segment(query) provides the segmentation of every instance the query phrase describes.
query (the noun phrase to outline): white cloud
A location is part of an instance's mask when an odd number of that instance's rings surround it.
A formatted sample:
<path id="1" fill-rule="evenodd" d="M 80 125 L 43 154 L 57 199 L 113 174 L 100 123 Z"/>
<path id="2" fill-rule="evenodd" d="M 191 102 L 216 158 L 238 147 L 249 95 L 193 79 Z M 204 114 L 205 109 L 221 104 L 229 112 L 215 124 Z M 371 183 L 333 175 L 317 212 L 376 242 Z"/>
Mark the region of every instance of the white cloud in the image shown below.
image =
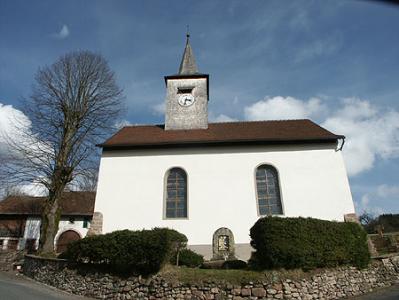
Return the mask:
<path id="1" fill-rule="evenodd" d="M 399 185 L 393 186 L 392 185 L 382 184 L 377 187 L 377 195 L 382 198 L 394 197 L 399 199 Z"/>
<path id="2" fill-rule="evenodd" d="M 5 161 L 6 169 L 14 167 L 15 159 L 20 160 L 16 165 L 26 159 L 30 162 L 43 163 L 44 157 L 47 157 L 46 152 L 50 157 L 53 153 L 52 147 L 48 144 L 37 139 L 37 136 L 32 133 L 31 126 L 32 124 L 28 117 L 21 111 L 15 108 L 11 105 L 5 105 L 0 102 L 0 161 Z M 15 180 L 13 184 L 17 184 L 16 188 L 22 192 L 30 195 L 39 196 L 45 194 L 45 188 L 40 183 L 39 177 L 32 179 L 35 181 L 27 184 L 23 175 L 19 178 L 17 174 L 16 178 L 10 178 L 12 183 Z M 0 186 L 0 195 L 4 194 L 4 186 Z M 7 174 L 8 171 L 2 170 Z M 17 181 L 21 180 L 19 185 Z"/>
<path id="3" fill-rule="evenodd" d="M 361 199 L 360 202 L 355 202 L 356 210 L 358 214 L 359 215 L 363 213 L 364 212 L 370 213 L 375 216 L 376 216 L 380 215 L 384 213 L 384 209 L 378 206 L 372 205 L 370 199 L 370 195 L 368 194 L 364 194 Z"/>
<path id="4" fill-rule="evenodd" d="M 394 110 L 384 110 L 372 104 L 368 101 L 355 98 L 346 98 L 341 100 L 337 108 L 329 108 L 318 98 L 312 98 L 308 100 L 302 100 L 291 97 L 285 97 L 278 96 L 270 98 L 266 98 L 244 108 L 244 115 L 247 120 L 299 119 L 304 118 L 309 118 L 320 120 L 322 126 L 336 134 L 342 134 L 346 136 L 346 141 L 343 153 L 345 159 L 348 175 L 353 176 L 369 170 L 374 166 L 376 159 L 387 159 L 399 157 L 399 112 Z"/>
<path id="5" fill-rule="evenodd" d="M 308 118 L 321 113 L 326 109 L 319 98 L 312 98 L 306 101 L 304 101 L 291 97 L 276 96 L 271 98 L 266 98 L 244 108 L 244 115 L 247 120 L 265 120 L 288 119 L 299 119 Z"/>
<path id="6" fill-rule="evenodd" d="M 53 35 L 54 38 L 59 39 L 63 39 L 67 38 L 70 34 L 70 32 L 68 26 L 64 24 L 60 30 L 60 31 L 54 34 Z"/>
<path id="7" fill-rule="evenodd" d="M 332 112 L 330 116 L 325 121 L 322 126 L 335 133 L 346 135 L 346 141 L 343 153 L 349 175 L 352 176 L 371 169 L 374 165 L 376 158 L 388 159 L 399 156 L 399 112 L 391 110 L 389 111 L 384 111 L 364 100 L 353 98 L 342 100 L 340 108 Z"/>
<path id="8" fill-rule="evenodd" d="M 129 121 L 125 120 L 121 120 L 117 122 L 114 125 L 115 129 L 119 130 L 120 129 L 126 126 L 128 126 L 132 125 Z"/>
<path id="9" fill-rule="evenodd" d="M 5 154 L 9 151 L 9 146 L 8 148 L 7 140 L 10 136 L 14 141 L 22 138 L 17 127 L 30 128 L 31 124 L 30 120 L 24 113 L 17 109 L 16 109 L 11 105 L 4 105 L 0 102 L 0 155 Z"/>
<path id="10" fill-rule="evenodd" d="M 19 186 L 18 189 L 23 193 L 30 196 L 44 196 L 48 195 L 48 191 L 47 190 L 43 185 L 35 183 L 31 183 L 33 184 L 28 184 Z"/>
<path id="11" fill-rule="evenodd" d="M 223 114 L 221 114 L 211 120 L 214 122 L 229 122 L 236 121 L 236 119 L 235 119 Z"/>

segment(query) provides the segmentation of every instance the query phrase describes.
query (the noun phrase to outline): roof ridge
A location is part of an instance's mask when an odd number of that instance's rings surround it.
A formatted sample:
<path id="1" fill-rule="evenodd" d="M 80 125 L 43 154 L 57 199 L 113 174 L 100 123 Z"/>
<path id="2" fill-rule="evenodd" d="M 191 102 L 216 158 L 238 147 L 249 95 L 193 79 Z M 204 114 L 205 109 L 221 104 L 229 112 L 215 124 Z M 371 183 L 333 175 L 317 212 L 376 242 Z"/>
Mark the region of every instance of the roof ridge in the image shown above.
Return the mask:
<path id="1" fill-rule="evenodd" d="M 122 127 L 118 131 L 124 128 L 135 127 L 162 127 L 166 125 L 164 124 L 129 124 L 131 125 L 126 125 Z"/>
<path id="2" fill-rule="evenodd" d="M 299 121 L 310 121 L 314 123 L 313 121 L 307 118 L 302 118 L 304 119 L 285 119 L 267 120 L 245 120 L 233 121 L 217 122 L 207 123 L 210 124 L 227 124 L 232 123 L 230 124 L 236 123 L 234 124 L 240 123 L 244 123 L 242 124 L 249 123 L 257 123 L 276 122 L 280 122 Z"/>

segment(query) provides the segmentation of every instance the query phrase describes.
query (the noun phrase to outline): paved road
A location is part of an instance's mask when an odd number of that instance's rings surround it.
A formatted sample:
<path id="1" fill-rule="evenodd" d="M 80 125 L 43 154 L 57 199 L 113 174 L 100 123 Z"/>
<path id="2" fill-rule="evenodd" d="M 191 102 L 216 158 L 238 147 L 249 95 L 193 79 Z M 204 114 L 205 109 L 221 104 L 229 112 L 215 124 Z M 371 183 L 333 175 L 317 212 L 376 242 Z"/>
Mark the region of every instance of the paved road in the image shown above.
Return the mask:
<path id="1" fill-rule="evenodd" d="M 396 285 L 389 288 L 384 289 L 362 296 L 351 298 L 351 300 L 398 300 L 399 298 L 399 285 Z"/>
<path id="2" fill-rule="evenodd" d="M 85 298 L 76 296 L 72 296 L 67 294 L 34 282 L 21 276 L 16 276 L 13 274 L 0 272 L 0 300 L 86 300 L 90 298 Z"/>

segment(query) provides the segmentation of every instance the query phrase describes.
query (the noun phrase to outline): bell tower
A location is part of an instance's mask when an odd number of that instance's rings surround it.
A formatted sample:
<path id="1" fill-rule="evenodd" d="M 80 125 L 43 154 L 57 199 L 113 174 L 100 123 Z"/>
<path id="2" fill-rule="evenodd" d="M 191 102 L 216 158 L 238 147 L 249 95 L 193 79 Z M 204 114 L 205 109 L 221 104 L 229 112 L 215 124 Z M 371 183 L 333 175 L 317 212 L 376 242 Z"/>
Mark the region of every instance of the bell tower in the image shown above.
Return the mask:
<path id="1" fill-rule="evenodd" d="M 209 89 L 209 75 L 205 74 L 199 73 L 190 43 L 190 36 L 187 32 L 186 39 L 186 43 L 178 74 L 165 76 L 165 81 L 167 90 L 166 99 L 165 130 L 177 130 L 204 129 L 208 129 L 208 111 Z"/>

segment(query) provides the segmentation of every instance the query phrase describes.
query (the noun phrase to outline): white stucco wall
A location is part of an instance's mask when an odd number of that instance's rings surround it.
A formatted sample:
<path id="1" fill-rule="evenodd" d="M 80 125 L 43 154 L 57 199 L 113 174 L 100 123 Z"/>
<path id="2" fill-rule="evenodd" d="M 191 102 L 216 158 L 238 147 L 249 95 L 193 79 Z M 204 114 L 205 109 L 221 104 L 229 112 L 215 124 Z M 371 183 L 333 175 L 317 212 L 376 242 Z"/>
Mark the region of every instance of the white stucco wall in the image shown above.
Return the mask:
<path id="1" fill-rule="evenodd" d="M 227 227 L 232 230 L 236 243 L 249 243 L 249 228 L 259 219 L 256 199 L 255 168 L 261 164 L 271 164 L 278 170 L 284 216 L 299 216 L 342 221 L 344 214 L 354 213 L 354 207 L 341 151 L 336 151 L 334 146 L 320 145 L 307 146 L 270 146 L 186 149 L 140 150 L 104 152 L 101 161 L 95 211 L 103 212 L 103 232 L 109 232 L 119 229 L 138 229 L 158 227 L 171 227 L 183 233 L 188 237 L 190 245 L 211 244 L 214 231 L 221 227 Z M 178 220 L 164 219 L 164 175 L 171 167 L 182 167 L 188 174 L 188 218 Z"/>
<path id="2" fill-rule="evenodd" d="M 72 230 L 76 232 L 83 238 L 87 235 L 88 230 L 90 227 L 90 223 L 88 220 L 88 227 L 86 228 L 83 227 L 85 218 L 80 216 L 76 216 L 78 217 L 73 217 L 74 221 L 73 223 L 70 222 L 70 218 L 61 218 L 59 224 L 59 228 L 56 235 L 54 242 L 54 246 L 56 246 L 57 241 L 60 235 L 64 232 L 68 230 Z M 26 221 L 25 229 L 23 238 L 19 241 L 18 249 L 25 249 L 25 244 L 27 239 L 36 239 L 36 249 L 39 244 L 40 233 L 41 219 L 38 217 L 28 217 Z"/>
<path id="3" fill-rule="evenodd" d="M 84 238 L 87 234 L 88 230 L 90 227 L 90 222 L 88 223 L 88 227 L 86 228 L 83 227 L 84 223 L 84 218 L 82 217 L 75 217 L 73 223 L 71 223 L 69 218 L 61 218 L 61 219 L 59 223 L 59 228 L 57 234 L 55 238 L 55 245 L 60 235 L 64 232 L 69 230 L 73 230 L 79 234 L 81 238 Z"/>

